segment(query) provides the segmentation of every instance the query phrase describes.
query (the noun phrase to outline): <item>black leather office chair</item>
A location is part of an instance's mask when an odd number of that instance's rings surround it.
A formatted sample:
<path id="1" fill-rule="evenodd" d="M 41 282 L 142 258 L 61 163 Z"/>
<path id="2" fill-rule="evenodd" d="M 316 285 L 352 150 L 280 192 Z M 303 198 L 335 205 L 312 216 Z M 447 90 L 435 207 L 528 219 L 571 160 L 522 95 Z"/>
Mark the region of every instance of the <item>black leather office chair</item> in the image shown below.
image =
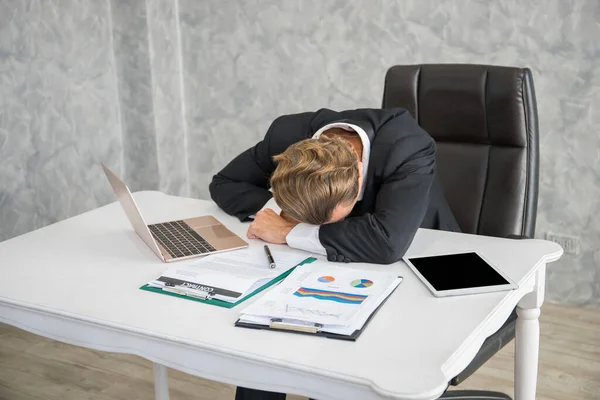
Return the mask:
<path id="1" fill-rule="evenodd" d="M 446 196 L 463 232 L 498 237 L 533 237 L 537 210 L 539 164 L 538 153 L 538 118 L 532 74 L 527 68 L 458 64 L 428 64 L 420 65 L 393 66 L 386 74 L 383 101 L 383 108 L 401 107 L 409 110 L 423 128 L 437 141 L 438 174 Z M 514 311 L 499 331 L 486 340 L 470 365 L 449 383 L 456 386 L 467 378 L 513 338 L 515 334 L 516 313 Z M 442 398 L 451 399 L 511 399 L 499 393 L 474 391 L 449 391 Z"/>

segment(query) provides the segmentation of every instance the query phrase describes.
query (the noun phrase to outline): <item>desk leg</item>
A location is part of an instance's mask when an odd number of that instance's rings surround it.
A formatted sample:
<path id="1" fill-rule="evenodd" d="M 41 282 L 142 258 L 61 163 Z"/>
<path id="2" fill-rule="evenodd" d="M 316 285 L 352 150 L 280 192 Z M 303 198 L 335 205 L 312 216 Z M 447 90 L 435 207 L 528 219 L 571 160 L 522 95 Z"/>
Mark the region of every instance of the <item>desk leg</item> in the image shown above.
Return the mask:
<path id="1" fill-rule="evenodd" d="M 155 400 L 169 400 L 168 376 L 167 371 L 167 367 L 161 364 L 153 363 L 154 378 L 155 388 Z"/>
<path id="2" fill-rule="evenodd" d="M 535 400 L 536 387 L 537 381 L 538 358 L 539 346 L 539 322 L 538 318 L 540 314 L 540 308 L 528 309 L 523 309 L 517 306 L 516 337 L 515 360 L 515 400 Z"/>
<path id="3" fill-rule="evenodd" d="M 537 272 L 534 290 L 526 295 L 519 303 L 517 307 L 517 313 L 515 346 L 515 400 L 535 400 L 536 394 L 539 348 L 539 337 L 540 333 L 539 324 L 540 308 L 543 302 L 544 297 L 545 277 L 545 265 Z"/>

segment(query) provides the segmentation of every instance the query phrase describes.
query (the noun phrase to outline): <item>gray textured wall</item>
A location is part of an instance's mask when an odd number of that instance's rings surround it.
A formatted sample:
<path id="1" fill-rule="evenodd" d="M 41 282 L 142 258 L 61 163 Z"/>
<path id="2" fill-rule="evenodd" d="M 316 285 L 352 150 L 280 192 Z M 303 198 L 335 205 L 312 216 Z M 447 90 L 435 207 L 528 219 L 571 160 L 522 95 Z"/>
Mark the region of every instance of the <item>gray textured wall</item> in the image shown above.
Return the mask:
<path id="1" fill-rule="evenodd" d="M 562 260 L 549 266 L 547 295 L 550 300 L 600 307 L 600 189 L 600 25 L 600 3 L 596 0 L 466 1 L 438 0 L 403 1 L 379 0 L 329 1 L 156 0 L 62 1 L 56 10 L 49 2 L 0 0 L 0 241 L 113 200 L 96 164 L 101 157 L 123 174 L 134 189 L 155 188 L 171 193 L 206 198 L 209 178 L 232 157 L 259 140 L 271 120 L 280 114 L 329 107 L 337 109 L 380 106 L 385 69 L 394 64 L 456 62 L 527 66 L 533 70 L 537 93 L 541 135 L 541 182 L 537 233 L 541 237 L 546 231 L 581 236 L 581 253 L 576 256 L 565 255 Z"/>
<path id="2" fill-rule="evenodd" d="M 111 31 L 108 15 L 108 3 L 95 1 L 63 1 L 59 2 L 0 0 L 0 241 L 88 210 L 113 198 L 105 189 L 100 170 L 92 167 L 101 157 L 120 171 L 122 145 Z"/>

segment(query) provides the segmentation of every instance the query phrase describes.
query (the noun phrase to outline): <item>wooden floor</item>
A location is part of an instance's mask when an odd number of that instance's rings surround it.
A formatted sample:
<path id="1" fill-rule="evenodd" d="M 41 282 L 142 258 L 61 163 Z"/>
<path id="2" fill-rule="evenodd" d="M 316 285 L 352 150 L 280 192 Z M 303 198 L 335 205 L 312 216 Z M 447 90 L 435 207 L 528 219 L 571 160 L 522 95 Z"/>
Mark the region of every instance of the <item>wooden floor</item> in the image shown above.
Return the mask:
<path id="1" fill-rule="evenodd" d="M 153 399 L 152 367 L 150 362 L 135 356 L 105 353 L 68 345 L 40 337 L 0 323 L 0 400 L 28 400 L 39 399 L 64 400 Z M 547 304 L 543 307 L 541 321 L 541 341 L 537 400 L 600 399 L 600 311 Z M 483 367 L 461 385 L 461 390 L 470 388 L 496 390 L 513 395 L 513 341 Z M 171 400 L 217 400 L 234 399 L 233 387 L 169 370 Z M 301 397 L 288 396 L 296 400 Z"/>

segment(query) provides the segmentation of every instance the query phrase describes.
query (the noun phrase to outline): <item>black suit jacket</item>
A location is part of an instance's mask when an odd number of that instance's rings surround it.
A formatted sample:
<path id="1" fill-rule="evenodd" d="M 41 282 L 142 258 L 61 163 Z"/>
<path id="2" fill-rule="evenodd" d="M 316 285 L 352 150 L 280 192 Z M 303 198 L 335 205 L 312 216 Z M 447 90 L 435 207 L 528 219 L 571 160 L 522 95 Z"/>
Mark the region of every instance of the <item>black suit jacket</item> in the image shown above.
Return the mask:
<path id="1" fill-rule="evenodd" d="M 320 111 L 281 116 L 272 123 L 263 140 L 234 159 L 221 171 L 214 176 L 210 186 L 211 197 L 224 211 L 244 221 L 261 209 L 272 196 L 269 190 L 269 180 L 276 167 L 272 157 L 281 153 L 292 144 L 311 137 L 320 128 L 332 122 L 345 122 L 360 126 L 366 131 L 371 143 L 370 156 L 363 200 L 357 203 L 349 216 L 342 221 L 321 226 L 319 233 L 320 242 L 326 248 L 329 261 L 350 262 L 392 263 L 399 260 L 410 246 L 418 227 L 456 231 L 460 230 L 436 179 L 435 142 L 404 109 L 363 109 L 338 112 L 326 109 Z"/>

